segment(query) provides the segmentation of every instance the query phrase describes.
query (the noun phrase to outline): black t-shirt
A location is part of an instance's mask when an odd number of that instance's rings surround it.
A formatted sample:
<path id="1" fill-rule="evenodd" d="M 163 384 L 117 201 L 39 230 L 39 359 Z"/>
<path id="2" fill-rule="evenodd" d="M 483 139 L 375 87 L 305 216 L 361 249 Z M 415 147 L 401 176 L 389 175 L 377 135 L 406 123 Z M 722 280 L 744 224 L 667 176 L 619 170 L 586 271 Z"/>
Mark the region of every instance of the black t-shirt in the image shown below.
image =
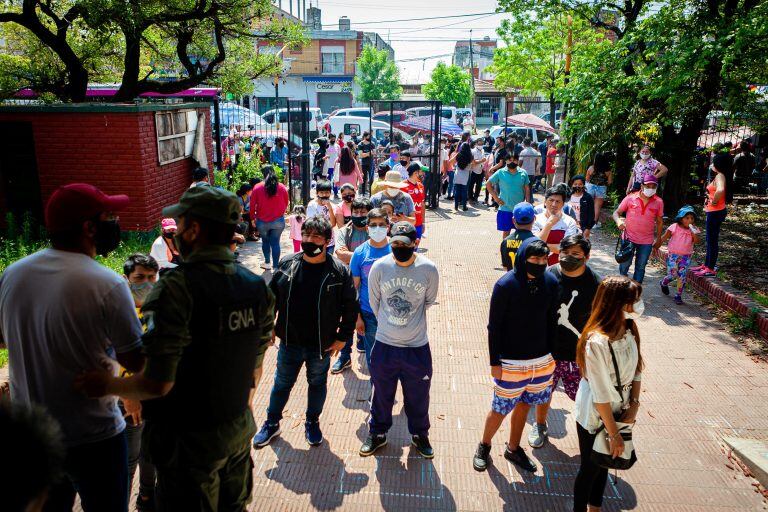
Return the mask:
<path id="1" fill-rule="evenodd" d="M 485 153 L 491 153 L 493 149 L 494 145 L 494 138 L 489 135 L 489 136 L 484 137 L 484 144 L 483 149 Z"/>
<path id="2" fill-rule="evenodd" d="M 293 276 L 286 317 L 288 338 L 287 342 L 311 348 L 319 348 L 320 344 L 318 326 L 319 321 L 318 312 L 318 305 L 322 282 L 327 273 L 325 262 L 314 264 L 302 260 Z"/>
<path id="3" fill-rule="evenodd" d="M 363 141 L 358 145 L 358 149 L 359 153 L 372 153 L 375 147 L 373 143 L 369 141 Z M 372 160 L 372 155 L 367 157 L 363 157 L 361 162 L 363 166 L 366 170 L 370 168 Z"/>
<path id="4" fill-rule="evenodd" d="M 563 275 L 559 263 L 548 269 L 557 277 L 560 287 L 559 308 L 557 314 L 557 322 L 558 326 L 556 338 L 552 354 L 555 360 L 564 361 L 575 361 L 576 355 L 576 346 L 580 335 L 589 318 L 592 308 L 592 303 L 601 279 L 588 265 L 585 272 L 581 276 L 573 278 Z"/>
<path id="5" fill-rule="evenodd" d="M 494 164 L 497 164 L 506 160 L 508 153 L 505 147 L 501 147 L 503 148 L 498 149 L 495 154 Z"/>
<path id="6" fill-rule="evenodd" d="M 502 266 L 509 271 L 513 269 L 514 267 L 516 253 L 523 241 L 534 236 L 530 230 L 513 230 L 508 237 L 503 240 L 500 247 Z"/>

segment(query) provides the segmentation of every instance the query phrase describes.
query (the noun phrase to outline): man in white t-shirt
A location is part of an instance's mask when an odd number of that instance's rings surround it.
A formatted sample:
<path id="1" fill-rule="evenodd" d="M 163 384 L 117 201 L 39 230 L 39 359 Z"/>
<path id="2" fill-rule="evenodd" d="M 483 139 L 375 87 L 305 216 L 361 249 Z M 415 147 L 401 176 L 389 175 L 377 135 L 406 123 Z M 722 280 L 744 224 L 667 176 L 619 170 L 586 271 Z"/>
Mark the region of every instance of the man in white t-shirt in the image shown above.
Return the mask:
<path id="1" fill-rule="evenodd" d="M 482 184 L 484 176 L 483 168 L 485 161 L 485 156 L 483 148 L 484 143 L 484 139 L 480 138 L 473 142 L 472 155 L 473 160 L 470 166 L 471 171 L 468 189 L 468 193 L 469 199 L 473 202 L 477 202 L 482 188 Z"/>
<path id="2" fill-rule="evenodd" d="M 541 182 L 540 169 L 541 155 L 532 145 L 532 140 L 529 138 L 525 138 L 523 142 L 523 149 L 519 156 L 519 164 L 527 173 L 532 184 L 531 188 L 533 192 L 539 187 Z"/>
<path id="3" fill-rule="evenodd" d="M 144 365 L 141 337 L 142 329 L 127 282 L 120 275 L 93 260 L 96 255 L 106 255 L 117 247 L 120 241 L 120 231 L 115 213 L 127 206 L 129 199 L 124 195 L 109 196 L 90 184 L 65 185 L 54 192 L 46 206 L 45 219 L 52 246 L 13 263 L 0 277 L 0 346 L 8 345 L 11 399 L 14 403 L 43 406 L 60 423 L 66 447 L 65 478 L 50 490 L 47 506 L 52 510 L 71 510 L 77 492 L 88 510 L 126 510 L 129 496 L 125 423 L 114 396 L 95 399 L 88 398 L 73 386 L 74 379 L 84 371 L 109 367 L 116 376 L 119 364 L 130 372 L 140 372 Z"/>
<path id="4" fill-rule="evenodd" d="M 547 264 L 552 265 L 559 263 L 560 243 L 564 237 L 582 233 L 575 219 L 563 212 L 566 199 L 566 191 L 559 187 L 552 187 L 545 192 L 545 210 L 536 216 L 531 230 L 536 237 L 546 242 L 550 250 Z"/>

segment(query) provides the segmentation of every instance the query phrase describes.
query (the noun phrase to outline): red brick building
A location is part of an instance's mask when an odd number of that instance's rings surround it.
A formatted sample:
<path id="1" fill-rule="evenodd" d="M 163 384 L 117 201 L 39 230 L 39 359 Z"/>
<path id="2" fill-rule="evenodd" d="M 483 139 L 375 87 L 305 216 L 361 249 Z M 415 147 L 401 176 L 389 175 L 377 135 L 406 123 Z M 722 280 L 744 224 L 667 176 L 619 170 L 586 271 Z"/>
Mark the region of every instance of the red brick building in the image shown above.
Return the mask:
<path id="1" fill-rule="evenodd" d="M 57 187 L 71 182 L 88 182 L 111 194 L 127 194 L 132 202 L 120 216 L 122 228 L 130 230 L 151 230 L 157 226 L 164 206 L 175 203 L 191 182 L 191 172 L 199 164 L 191 157 L 197 126 L 201 121 L 208 169 L 212 169 L 212 143 L 210 125 L 210 105 L 206 103 L 174 104 L 89 104 L 8 106 L 0 107 L 0 216 L 10 212 L 18 218 L 28 212 L 41 221 L 45 202 Z"/>

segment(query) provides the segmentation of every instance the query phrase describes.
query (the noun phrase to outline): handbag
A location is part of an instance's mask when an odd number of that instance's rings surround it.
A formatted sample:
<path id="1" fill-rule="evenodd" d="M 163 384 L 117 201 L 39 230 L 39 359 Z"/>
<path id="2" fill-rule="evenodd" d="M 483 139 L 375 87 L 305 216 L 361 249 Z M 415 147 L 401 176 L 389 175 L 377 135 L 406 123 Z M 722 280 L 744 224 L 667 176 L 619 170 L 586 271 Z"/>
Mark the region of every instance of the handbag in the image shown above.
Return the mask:
<path id="1" fill-rule="evenodd" d="M 624 444 L 623 452 L 615 458 L 611 456 L 610 444 L 604 423 L 598 428 L 590 457 L 591 461 L 600 466 L 608 469 L 625 470 L 631 468 L 637 460 L 632 439 L 632 424 L 616 421 L 618 433 L 622 437 Z M 617 383 L 616 388 L 623 401 L 623 395 L 621 389 L 618 366 L 612 346 L 609 341 L 609 347 L 616 376 Z M 614 417 L 620 417 L 622 413 L 616 413 Z"/>
<path id="2" fill-rule="evenodd" d="M 615 258 L 616 262 L 620 264 L 625 262 L 631 259 L 635 248 L 635 244 L 626 238 L 626 235 L 623 231 L 621 235 L 618 239 L 615 250 Z"/>

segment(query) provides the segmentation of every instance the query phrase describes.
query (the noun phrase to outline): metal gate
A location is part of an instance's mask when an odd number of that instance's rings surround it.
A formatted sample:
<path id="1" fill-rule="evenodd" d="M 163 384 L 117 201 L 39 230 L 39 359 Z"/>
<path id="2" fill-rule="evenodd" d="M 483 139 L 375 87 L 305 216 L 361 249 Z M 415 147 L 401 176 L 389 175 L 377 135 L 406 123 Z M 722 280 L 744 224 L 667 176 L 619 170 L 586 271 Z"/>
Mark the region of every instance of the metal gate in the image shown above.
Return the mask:
<path id="1" fill-rule="evenodd" d="M 437 209 L 441 178 L 440 141 L 443 134 L 454 135 L 462 131 L 455 122 L 456 118 L 455 108 L 445 107 L 438 101 L 370 101 L 369 129 L 376 142 L 377 149 L 370 168 L 364 172 L 367 186 L 371 183 L 378 164 L 389 159 L 388 145 L 399 145 L 401 150 L 407 149 L 411 151 L 413 160 L 419 160 L 429 169 L 424 180 L 426 209 Z"/>

